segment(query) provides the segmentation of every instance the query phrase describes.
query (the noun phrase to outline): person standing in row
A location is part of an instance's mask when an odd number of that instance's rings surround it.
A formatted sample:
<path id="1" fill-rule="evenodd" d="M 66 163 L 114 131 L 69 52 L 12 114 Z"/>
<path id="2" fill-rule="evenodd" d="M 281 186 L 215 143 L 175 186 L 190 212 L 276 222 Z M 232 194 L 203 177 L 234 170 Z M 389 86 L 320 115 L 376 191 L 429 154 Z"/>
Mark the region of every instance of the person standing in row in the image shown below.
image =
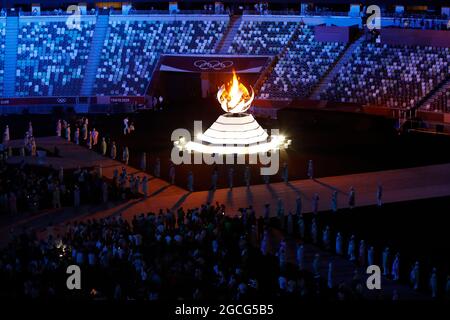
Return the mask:
<path id="1" fill-rule="evenodd" d="M 319 278 L 320 276 L 320 257 L 319 253 L 317 253 L 314 255 L 313 264 L 313 270 L 314 278 Z"/>
<path id="2" fill-rule="evenodd" d="M 311 237 L 312 241 L 314 244 L 318 244 L 318 229 L 317 225 L 316 220 L 315 218 L 312 219 L 311 228 Z"/>
<path id="3" fill-rule="evenodd" d="M 52 201 L 53 207 L 54 209 L 58 209 L 61 208 L 60 195 L 60 190 L 58 185 L 56 185 L 53 190 L 53 197 Z"/>
<path id="4" fill-rule="evenodd" d="M 218 173 L 218 169 L 216 168 L 214 168 L 211 179 L 211 190 L 215 191 L 217 187 Z"/>
<path id="5" fill-rule="evenodd" d="M 92 145 L 95 146 L 98 144 L 98 140 L 99 132 L 94 128 L 92 131 L 91 135 L 92 137 Z"/>
<path id="6" fill-rule="evenodd" d="M 122 161 L 126 164 L 124 165 L 128 165 L 129 161 L 129 153 L 128 148 L 126 145 L 123 150 Z"/>
<path id="7" fill-rule="evenodd" d="M 285 183 L 287 184 L 289 180 L 288 170 L 288 166 L 287 162 L 284 162 L 282 170 L 282 178 L 284 182 Z"/>
<path id="8" fill-rule="evenodd" d="M 123 123 L 124 127 L 123 128 L 123 134 L 126 135 L 129 133 L 129 127 L 128 123 L 129 123 L 128 117 L 126 117 L 125 119 L 124 117 Z"/>
<path id="9" fill-rule="evenodd" d="M 350 189 L 349 196 L 349 200 L 348 205 L 349 203 L 349 208 L 352 209 L 355 207 L 355 190 L 353 186 Z"/>
<path id="10" fill-rule="evenodd" d="M 331 209 L 333 212 L 337 212 L 338 208 L 338 191 L 336 190 L 334 190 L 332 194 L 331 205 Z"/>
<path id="11" fill-rule="evenodd" d="M 71 140 L 71 129 L 69 124 L 67 124 L 65 133 L 65 137 L 68 142 L 72 141 Z"/>
<path id="12" fill-rule="evenodd" d="M 295 213 L 298 217 L 299 216 L 302 214 L 302 202 L 300 194 L 298 197 L 297 195 L 296 202 L 296 209 Z"/>
<path id="13" fill-rule="evenodd" d="M 414 290 L 418 290 L 419 288 L 420 270 L 419 263 L 420 262 L 416 261 L 410 273 L 410 282 L 413 287 Z"/>
<path id="14" fill-rule="evenodd" d="M 92 130 L 89 130 L 88 138 L 87 143 L 88 148 L 91 149 L 92 149 L 93 143 L 93 139 Z"/>
<path id="15" fill-rule="evenodd" d="M 266 203 L 264 207 L 264 219 L 266 223 L 267 223 L 270 217 L 270 204 L 268 203 Z"/>
<path id="16" fill-rule="evenodd" d="M 33 128 L 31 120 L 28 125 L 28 132 L 30 136 L 33 136 Z"/>
<path id="17" fill-rule="evenodd" d="M 318 193 L 315 193 L 313 197 L 312 204 L 313 213 L 316 215 L 318 213 L 319 207 L 319 197 Z"/>
<path id="18" fill-rule="evenodd" d="M 145 171 L 147 168 L 147 159 L 146 152 L 143 152 L 141 156 L 140 165 L 140 167 L 141 171 Z"/>
<path id="19" fill-rule="evenodd" d="M 134 185 L 135 183 L 134 188 L 134 190 L 136 194 L 139 194 L 141 182 L 141 180 L 140 176 L 138 176 L 135 178 Z"/>
<path id="20" fill-rule="evenodd" d="M 188 177 L 187 181 L 188 179 L 187 187 L 189 192 L 193 192 L 194 191 L 193 186 L 194 180 L 193 173 L 194 172 L 190 171 L 188 173 Z"/>
<path id="21" fill-rule="evenodd" d="M 160 176 L 160 158 L 158 158 L 160 157 L 156 158 L 154 169 L 154 176 L 157 178 L 161 177 Z"/>
<path id="22" fill-rule="evenodd" d="M 309 160 L 308 162 L 307 175 L 309 179 L 314 179 L 314 175 L 313 160 Z"/>
<path id="23" fill-rule="evenodd" d="M 371 246 L 368 251 L 367 254 L 367 261 L 369 266 L 375 264 L 375 250 L 373 246 Z"/>
<path id="24" fill-rule="evenodd" d="M 304 266 L 304 246 L 301 244 L 297 244 L 296 249 L 296 258 L 297 266 L 298 270 L 303 270 Z"/>
<path id="25" fill-rule="evenodd" d="M 328 225 L 327 225 L 323 231 L 322 236 L 322 243 L 326 250 L 330 250 L 330 229 Z"/>
<path id="26" fill-rule="evenodd" d="M 148 196 L 148 177 L 145 175 L 142 180 L 142 192 L 144 196 L 144 198 L 147 198 Z"/>
<path id="27" fill-rule="evenodd" d="M 248 189 L 250 187 L 251 173 L 250 168 L 251 167 L 247 166 L 246 165 L 244 173 L 244 177 L 245 183 Z"/>
<path id="28" fill-rule="evenodd" d="M 332 289 L 334 285 L 333 284 L 333 263 L 330 261 L 328 264 L 327 282 L 327 285 L 329 289 Z"/>
<path id="29" fill-rule="evenodd" d="M 392 267 L 391 274 L 394 281 L 398 281 L 400 277 L 399 278 L 400 268 L 400 255 L 398 252 L 395 256 L 394 261 L 392 265 Z"/>
<path id="30" fill-rule="evenodd" d="M 102 186 L 102 197 L 103 203 L 107 203 L 108 201 L 108 185 L 106 181 L 103 181 Z"/>
<path id="31" fill-rule="evenodd" d="M 103 156 L 106 156 L 107 149 L 107 145 L 106 141 L 104 137 L 102 137 L 101 146 L 101 152 Z"/>
<path id="32" fill-rule="evenodd" d="M 434 268 L 432 269 L 432 273 L 430 277 L 429 284 L 432 298 L 435 299 L 437 296 L 438 287 L 437 280 L 437 270 L 438 269 Z"/>
<path id="33" fill-rule="evenodd" d="M 387 246 L 383 252 L 382 257 L 383 277 L 384 276 L 388 276 L 389 274 L 389 265 L 388 267 L 389 259 L 390 250 Z"/>
<path id="34" fill-rule="evenodd" d="M 336 254 L 339 255 L 343 255 L 343 240 L 340 232 L 338 232 L 336 236 L 335 245 Z"/>
<path id="35" fill-rule="evenodd" d="M 175 166 L 172 162 L 169 167 L 169 176 L 170 184 L 174 185 L 175 183 L 175 174 L 176 174 L 175 170 Z"/>
<path id="36" fill-rule="evenodd" d="M 88 137 L 88 127 L 86 122 L 85 122 L 82 127 L 81 132 L 83 140 L 83 141 L 87 141 Z"/>
<path id="37" fill-rule="evenodd" d="M 366 245 L 364 240 L 360 240 L 359 248 L 359 252 L 358 257 L 360 266 L 365 266 L 366 262 Z"/>
<path id="38" fill-rule="evenodd" d="M 381 184 L 381 183 L 378 183 L 376 196 L 377 200 L 377 204 L 380 208 L 382 205 L 383 188 Z"/>
<path id="39" fill-rule="evenodd" d="M 285 227 L 284 226 L 284 206 L 283 202 L 281 198 L 278 198 L 277 205 L 277 215 L 279 222 L 280 220 L 281 228 Z"/>
<path id="40" fill-rule="evenodd" d="M 57 137 L 61 137 L 62 129 L 62 127 L 61 120 L 58 120 L 57 122 L 56 129 L 56 133 Z"/>
<path id="41" fill-rule="evenodd" d="M 117 155 L 117 148 L 115 143 L 113 140 L 110 152 L 111 159 L 115 160 Z"/>
<path id="42" fill-rule="evenodd" d="M 234 189 L 233 188 L 233 181 L 234 173 L 234 169 L 231 165 L 228 170 L 228 185 L 230 190 Z"/>
<path id="43" fill-rule="evenodd" d="M 355 237 L 356 236 L 352 235 L 349 242 L 348 246 L 347 255 L 350 261 L 352 261 L 352 262 L 356 260 L 355 249 Z"/>
<path id="44" fill-rule="evenodd" d="M 6 125 L 3 136 L 3 143 L 6 143 L 10 141 L 10 130 L 8 125 Z"/>
<path id="45" fill-rule="evenodd" d="M 80 206 L 80 190 L 78 186 L 79 185 L 75 185 L 74 190 L 74 206 L 75 208 L 79 208 Z"/>
<path id="46" fill-rule="evenodd" d="M 79 145 L 80 131 L 81 130 L 77 127 L 74 134 L 74 141 L 76 145 Z"/>
<path id="47" fill-rule="evenodd" d="M 297 222 L 299 235 L 301 239 L 305 239 L 305 224 L 303 216 L 303 214 L 301 214 L 298 216 L 298 220 Z"/>

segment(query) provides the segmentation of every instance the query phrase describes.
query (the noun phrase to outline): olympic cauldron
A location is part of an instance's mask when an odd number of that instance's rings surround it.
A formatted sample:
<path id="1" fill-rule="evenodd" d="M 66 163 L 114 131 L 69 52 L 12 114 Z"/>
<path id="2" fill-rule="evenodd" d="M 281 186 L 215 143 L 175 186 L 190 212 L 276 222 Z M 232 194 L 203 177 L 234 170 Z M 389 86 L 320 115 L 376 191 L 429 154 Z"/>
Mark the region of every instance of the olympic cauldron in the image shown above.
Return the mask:
<path id="1" fill-rule="evenodd" d="M 252 87 L 248 90 L 238 79 L 234 70 L 231 82 L 221 85 L 217 93 L 217 99 L 225 113 L 222 115 L 203 133 L 198 134 L 195 141 L 178 140 L 173 143 L 181 150 L 191 151 L 209 154 L 252 154 L 273 151 L 288 147 L 292 142 L 281 135 L 270 135 L 262 128 L 251 114 L 245 112 L 249 110 L 254 99 L 254 91 Z"/>

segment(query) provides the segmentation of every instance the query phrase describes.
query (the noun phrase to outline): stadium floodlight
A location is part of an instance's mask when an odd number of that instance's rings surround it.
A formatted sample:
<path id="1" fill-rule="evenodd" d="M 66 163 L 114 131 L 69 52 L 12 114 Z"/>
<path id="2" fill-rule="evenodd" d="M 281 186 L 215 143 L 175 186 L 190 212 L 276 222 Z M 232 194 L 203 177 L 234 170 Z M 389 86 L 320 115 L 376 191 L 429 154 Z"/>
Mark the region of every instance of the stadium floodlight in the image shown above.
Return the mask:
<path id="1" fill-rule="evenodd" d="M 181 150 L 191 151 L 209 154 L 249 154 L 262 153 L 287 148 L 291 145 L 291 140 L 287 140 L 284 135 L 270 135 L 263 129 L 252 115 L 245 112 L 250 108 L 251 104 L 254 99 L 254 91 L 251 86 L 249 91 L 238 79 L 233 70 L 233 77 L 231 82 L 220 87 L 217 94 L 217 98 L 222 108 L 226 113 L 222 115 L 203 133 L 198 133 L 196 137 L 198 141 L 187 141 L 183 138 L 174 142 L 175 146 Z"/>

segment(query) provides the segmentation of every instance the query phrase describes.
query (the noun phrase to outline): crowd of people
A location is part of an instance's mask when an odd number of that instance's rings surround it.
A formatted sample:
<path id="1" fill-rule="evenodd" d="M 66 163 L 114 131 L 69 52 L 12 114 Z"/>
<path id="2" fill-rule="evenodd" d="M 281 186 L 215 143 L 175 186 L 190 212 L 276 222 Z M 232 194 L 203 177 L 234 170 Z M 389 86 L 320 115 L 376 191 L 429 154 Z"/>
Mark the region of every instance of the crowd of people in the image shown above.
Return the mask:
<path id="1" fill-rule="evenodd" d="M 401 254 L 388 248 L 377 248 L 351 234 L 345 239 L 343 233 L 322 222 L 318 214 L 319 194 L 312 196 L 313 213 L 307 217 L 302 213 L 302 198 L 297 199 L 295 212 L 285 212 L 283 200 L 278 200 L 275 218 L 269 204 L 265 206 L 264 212 L 259 218 L 252 207 L 241 209 L 235 217 L 222 205 L 205 205 L 199 208 L 160 211 L 137 215 L 129 222 L 117 216 L 68 223 L 61 228 L 51 229 L 49 237 L 29 231 L 17 236 L 0 253 L 0 281 L 6 285 L 0 295 L 33 298 L 65 298 L 102 299 L 203 299 L 207 298 L 240 300 L 250 298 L 277 297 L 291 299 L 359 299 L 364 297 L 364 285 L 357 268 L 380 264 L 384 276 L 395 281 L 407 278 L 414 290 L 428 290 L 433 298 L 437 298 L 443 286 L 447 295 L 450 291 L 450 277 L 445 285 L 439 284 L 436 268 L 424 275 L 419 261 L 412 264 L 409 275 L 401 274 Z M 2 212 L 36 211 L 46 208 L 60 208 L 65 205 L 77 207 L 82 204 L 105 203 L 113 199 L 124 199 L 128 196 L 147 196 L 148 180 L 127 173 L 126 167 L 114 171 L 111 184 L 102 179 L 101 169 L 78 169 L 68 174 L 62 169 L 32 167 L 24 164 L 14 166 L 5 164 L 11 149 L 1 152 L 0 167 L 0 208 Z M 351 283 L 337 282 L 334 278 L 334 260 L 327 261 L 326 277 L 321 270 L 322 257 L 316 253 L 310 262 L 313 268 L 305 268 L 305 243 L 310 243 L 337 256 L 343 256 L 356 266 Z M 91 148 L 99 143 L 99 134 L 94 127 L 90 130 L 88 118 L 83 117 L 74 121 L 75 133 L 70 130 L 71 124 L 64 120 L 57 120 L 56 135 Z M 75 294 L 65 289 L 65 269 L 72 264 L 79 265 L 86 276 L 82 291 Z M 278 240 L 278 249 L 270 252 L 273 228 L 280 230 L 284 236 Z M 294 239 L 297 243 L 294 262 L 288 260 L 288 242 Z M 348 193 L 348 208 L 355 208 L 356 192 L 352 186 Z M 338 212 L 338 193 L 334 192 L 331 198 L 331 212 Z M 30 122 L 24 141 L 24 149 L 33 137 L 33 128 Z M 123 135 L 132 134 L 130 121 L 126 117 L 123 122 Z M 284 182 L 289 183 L 288 165 L 284 162 L 281 173 Z M 381 208 L 383 190 L 380 183 L 376 191 L 377 205 Z M 309 161 L 307 169 L 308 177 L 314 179 L 313 161 Z M 106 156 L 105 140 L 103 136 L 97 149 Z M 216 189 L 217 171 L 212 176 L 212 188 Z M 9 142 L 9 128 L 5 127 L 4 142 Z M 246 171 L 246 185 L 250 186 L 250 173 Z M 389 298 L 400 299 L 395 290 Z M 233 189 L 232 172 L 230 182 L 229 187 Z"/>
<path id="2" fill-rule="evenodd" d="M 10 139 L 10 131 L 9 126 L 5 126 L 2 143 L 0 145 L 0 210 L 2 214 L 8 213 L 15 214 L 21 212 L 38 212 L 39 210 L 52 208 L 57 209 L 65 206 L 76 207 L 85 204 L 97 204 L 111 200 L 119 200 L 130 196 L 130 188 L 120 189 L 121 183 L 118 175 L 111 181 L 104 180 L 101 167 L 81 168 L 65 170 L 61 167 L 57 168 L 52 166 L 47 167 L 39 166 L 29 163 L 23 158 L 22 161 L 9 163 L 8 159 L 13 156 L 23 157 L 28 156 L 39 157 L 32 124 L 30 121 L 24 137 L 23 146 L 13 148 L 9 143 Z M 72 125 L 76 128 L 74 132 L 71 131 L 71 124 L 64 120 L 57 120 L 56 135 L 78 144 L 84 144 L 89 148 L 98 147 L 106 142 L 102 137 L 102 143 L 99 143 L 99 133 L 95 128 L 89 129 L 87 118 L 80 118 Z M 59 149 L 55 148 L 50 156 L 58 156 Z"/>
<path id="3" fill-rule="evenodd" d="M 199 208 L 171 210 L 162 210 L 134 216 L 130 222 L 118 216 L 65 223 L 61 228 L 50 229 L 46 236 L 28 231 L 14 238 L 0 253 L 0 278 L 2 285 L 0 296 L 39 299 L 56 299 L 173 300 L 177 299 L 210 300 L 236 300 L 276 298 L 299 301 L 312 299 L 345 300 L 364 299 L 364 282 L 357 269 L 380 262 L 383 276 L 398 282 L 400 278 L 400 255 L 385 248 L 379 258 L 374 254 L 379 250 L 352 235 L 346 241 L 340 232 L 336 232 L 336 238 L 332 241 L 330 227 L 324 226 L 321 230 L 315 214 L 311 220 L 301 213 L 285 215 L 278 210 L 276 218 L 258 217 L 252 207 L 240 209 L 235 216 L 230 215 L 225 206 L 217 203 L 203 205 Z M 356 268 L 350 283 L 334 279 L 335 267 L 333 259 L 328 261 L 326 275 L 321 271 L 322 257 L 318 252 L 307 262 L 304 243 L 311 243 L 336 255 L 346 257 Z M 66 268 L 75 263 L 83 272 L 82 289 L 71 291 L 66 288 Z M 417 261 L 412 267 L 409 277 L 412 289 L 420 290 L 419 277 L 427 276 L 420 273 L 420 265 Z M 428 282 L 432 297 L 437 297 L 437 277 L 434 268 Z M 296 261 L 288 260 L 289 241 L 298 238 L 294 254 Z M 382 298 L 396 300 L 400 298 L 395 290 Z M 283 231 L 281 238 L 272 235 L 276 229 Z M 450 283 L 448 279 L 445 292 L 449 293 Z M 275 241 L 276 249 L 268 250 Z"/>
<path id="4" fill-rule="evenodd" d="M 14 214 L 26 212 L 36 213 L 44 209 L 58 209 L 64 207 L 78 207 L 83 204 L 97 204 L 108 201 L 106 200 L 120 199 L 121 195 L 117 189 L 102 178 L 97 169 L 83 169 L 71 170 L 66 172 L 61 168 L 57 169 L 52 167 L 41 167 L 28 164 L 24 162 L 17 164 L 7 164 L 7 152 L 4 152 L 0 160 L 0 212 L 3 214 Z"/>
<path id="5" fill-rule="evenodd" d="M 333 262 L 335 256 L 342 256 L 354 265 L 354 274 L 358 277 L 358 270 L 374 265 L 379 266 L 384 278 L 407 284 L 416 291 L 428 292 L 433 299 L 444 296 L 450 297 L 450 275 L 438 278 L 438 268 L 432 267 L 430 272 L 422 272 L 422 262 L 416 261 L 410 266 L 408 272 L 404 265 L 405 261 L 401 259 L 401 254 L 388 246 L 383 247 L 371 245 L 369 241 L 358 239 L 354 234 L 340 230 L 338 224 L 334 223 L 332 219 L 326 217 L 327 213 L 303 214 L 301 198 L 297 198 L 296 211 L 285 214 L 284 203 L 280 199 L 276 209 L 277 220 L 281 229 L 288 237 L 295 237 L 320 248 L 326 252 L 331 252 L 333 256 L 329 258 L 326 278 L 327 284 L 331 289 L 335 284 Z M 295 253 L 297 266 L 300 268 L 304 266 L 305 257 L 303 244 L 298 242 Z M 314 256 L 313 269 L 314 274 L 319 274 L 320 254 Z M 269 203 L 265 207 L 264 217 L 270 216 L 271 209 Z M 396 300 L 400 297 L 396 290 L 392 294 L 392 299 Z M 338 211 L 334 205 L 329 213 L 334 214 Z M 441 274 L 445 274 L 446 270 L 440 270 Z M 382 207 L 381 200 L 377 206 Z M 345 210 L 353 210 L 352 206 Z"/>
<path id="6" fill-rule="evenodd" d="M 287 262 L 285 251 L 285 242 L 281 241 L 279 250 L 275 255 L 268 252 L 264 246 L 259 247 L 259 242 L 268 242 L 269 228 L 267 222 L 256 219 L 254 210 L 250 207 L 241 210 L 239 216 L 231 217 L 225 214 L 226 208 L 222 205 L 206 205 L 199 208 L 143 214 L 135 216 L 130 223 L 119 217 L 68 223 L 60 234 L 50 233 L 47 238 L 43 239 L 30 232 L 17 236 L 1 253 L 0 271 L 3 295 L 25 298 L 44 298 L 63 299 L 67 298 L 133 300 L 187 299 L 242 300 L 255 298 L 312 299 L 318 298 L 347 299 L 359 297 L 358 293 L 349 286 L 342 284 L 331 290 L 322 281 L 303 269 Z M 80 266 L 83 272 L 82 290 L 73 293 L 66 288 L 64 279 L 67 266 L 73 264 Z"/>

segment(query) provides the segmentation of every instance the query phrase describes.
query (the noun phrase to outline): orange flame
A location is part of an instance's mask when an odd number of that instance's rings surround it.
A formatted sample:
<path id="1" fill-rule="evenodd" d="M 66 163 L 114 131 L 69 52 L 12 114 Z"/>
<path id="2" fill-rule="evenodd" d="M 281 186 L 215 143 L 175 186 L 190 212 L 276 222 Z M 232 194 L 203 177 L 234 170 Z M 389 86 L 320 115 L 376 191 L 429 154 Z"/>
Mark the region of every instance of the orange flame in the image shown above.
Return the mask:
<path id="1" fill-rule="evenodd" d="M 233 77 L 231 82 L 227 85 L 222 85 L 217 94 L 217 98 L 220 103 L 222 108 L 225 112 L 238 113 L 244 112 L 249 109 L 251 102 L 253 101 L 254 95 L 253 89 L 250 87 L 251 91 L 251 95 L 247 88 L 241 83 L 239 81 L 234 70 L 233 71 Z"/>

